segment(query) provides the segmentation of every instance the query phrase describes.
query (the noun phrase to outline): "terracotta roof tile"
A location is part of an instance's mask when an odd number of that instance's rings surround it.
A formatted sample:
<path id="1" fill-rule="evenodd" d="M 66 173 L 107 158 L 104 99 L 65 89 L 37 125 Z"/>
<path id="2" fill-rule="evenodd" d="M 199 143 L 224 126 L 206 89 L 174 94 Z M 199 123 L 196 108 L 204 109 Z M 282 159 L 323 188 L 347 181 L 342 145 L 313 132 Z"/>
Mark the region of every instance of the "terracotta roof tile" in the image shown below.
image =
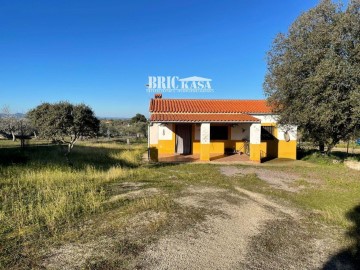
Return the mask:
<path id="1" fill-rule="evenodd" d="M 195 99 L 151 99 L 150 106 L 150 112 L 155 113 L 261 113 L 271 113 L 271 107 L 267 105 L 266 100 L 217 100 Z"/>
<path id="2" fill-rule="evenodd" d="M 155 122 L 212 122 L 260 122 L 260 120 L 252 116 L 245 114 L 194 114 L 192 113 L 188 114 L 158 113 L 153 113 L 150 118 L 150 121 Z"/>

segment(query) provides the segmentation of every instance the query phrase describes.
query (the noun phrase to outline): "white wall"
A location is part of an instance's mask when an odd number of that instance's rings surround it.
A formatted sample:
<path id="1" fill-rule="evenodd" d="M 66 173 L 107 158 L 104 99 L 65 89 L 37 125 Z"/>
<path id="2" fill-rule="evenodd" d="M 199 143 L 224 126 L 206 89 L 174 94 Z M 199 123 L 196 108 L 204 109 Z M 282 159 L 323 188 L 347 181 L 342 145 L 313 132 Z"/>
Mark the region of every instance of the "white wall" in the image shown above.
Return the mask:
<path id="1" fill-rule="evenodd" d="M 280 126 L 279 124 L 278 129 L 278 140 L 286 140 L 285 135 L 285 133 L 287 130 L 290 137 L 290 140 L 297 140 L 297 126 Z"/>
<path id="2" fill-rule="evenodd" d="M 250 127 L 250 143 L 253 144 L 260 144 L 261 140 L 261 124 L 259 123 L 252 123 Z"/>
<path id="3" fill-rule="evenodd" d="M 240 125 L 236 125 L 232 127 L 231 128 L 231 135 L 230 139 L 233 140 L 249 140 L 250 138 L 250 125 L 252 124 L 238 124 Z"/>
<path id="4" fill-rule="evenodd" d="M 159 140 L 172 140 L 173 128 L 173 124 L 159 124 Z"/>
<path id="5" fill-rule="evenodd" d="M 257 115 L 253 114 L 252 116 L 261 120 L 261 123 L 277 123 L 277 117 L 278 119 L 277 115 Z"/>
<path id="6" fill-rule="evenodd" d="M 149 143 L 152 144 L 158 144 L 158 139 L 159 133 L 158 135 L 159 128 L 159 124 L 157 123 L 152 124 L 149 128 Z"/>
<path id="7" fill-rule="evenodd" d="M 201 136 L 200 135 L 201 139 L 201 144 L 210 144 L 210 123 L 202 123 L 201 126 L 200 130 Z"/>

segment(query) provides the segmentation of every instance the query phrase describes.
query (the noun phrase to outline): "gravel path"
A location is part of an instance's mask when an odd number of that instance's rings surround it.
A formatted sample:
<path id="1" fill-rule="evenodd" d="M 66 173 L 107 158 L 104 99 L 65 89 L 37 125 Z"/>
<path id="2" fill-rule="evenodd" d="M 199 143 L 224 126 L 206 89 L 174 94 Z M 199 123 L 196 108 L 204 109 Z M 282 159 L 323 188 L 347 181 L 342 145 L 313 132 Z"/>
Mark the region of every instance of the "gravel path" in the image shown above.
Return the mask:
<path id="1" fill-rule="evenodd" d="M 207 221 L 196 225 L 191 229 L 184 232 L 178 232 L 165 236 L 147 248 L 141 256 L 140 268 L 149 269 L 243 269 L 267 269 L 266 264 L 270 264 L 272 269 L 319 269 L 329 254 L 321 244 L 325 241 L 329 245 L 328 239 L 316 239 L 301 225 L 301 216 L 296 210 L 279 204 L 270 200 L 263 195 L 237 188 L 239 194 L 219 189 L 203 188 L 189 188 L 186 195 L 176 201 L 188 207 L 209 207 L 221 212 L 222 214 L 208 216 Z M 279 253 L 270 251 L 275 248 Z M 303 255 L 307 250 L 310 254 Z M 299 228 L 303 232 L 298 232 Z"/>
<path id="2" fill-rule="evenodd" d="M 242 167 L 228 166 L 224 166 L 220 168 L 220 172 L 225 175 L 230 177 L 237 175 L 243 175 L 256 174 L 258 178 L 266 182 L 275 188 L 284 190 L 290 192 L 299 192 L 303 187 L 299 185 L 296 185 L 296 181 L 303 180 L 303 177 L 297 174 L 266 169 L 259 167 Z M 307 182 L 316 182 L 319 180 L 310 179 L 306 179 Z"/>
<path id="3" fill-rule="evenodd" d="M 213 197 L 212 202 L 216 204 L 215 208 L 222 211 L 223 215 L 219 215 L 209 216 L 206 221 L 185 232 L 173 234 L 163 238 L 158 242 L 148 248 L 143 256 L 144 257 L 142 265 L 146 269 L 234 269 L 238 262 L 244 259 L 249 239 L 259 233 L 261 225 L 268 221 L 273 220 L 275 217 L 272 213 L 257 203 L 250 200 L 244 200 L 240 205 L 233 205 L 223 200 Z M 199 207 L 205 206 L 206 202 L 206 196 L 216 195 L 216 193 L 207 192 L 201 193 L 191 190 L 192 195 L 186 197 L 178 201 L 188 206 Z"/>

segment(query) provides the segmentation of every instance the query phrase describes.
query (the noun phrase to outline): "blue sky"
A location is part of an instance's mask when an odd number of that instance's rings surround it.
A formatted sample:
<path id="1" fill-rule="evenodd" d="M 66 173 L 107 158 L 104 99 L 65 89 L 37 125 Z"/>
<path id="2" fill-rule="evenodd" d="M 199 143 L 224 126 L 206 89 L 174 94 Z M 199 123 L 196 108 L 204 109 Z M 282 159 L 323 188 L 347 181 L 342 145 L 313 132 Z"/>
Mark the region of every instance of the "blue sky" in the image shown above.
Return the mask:
<path id="1" fill-rule="evenodd" d="M 130 117 L 139 112 L 147 115 L 149 99 L 154 95 L 145 91 L 149 76 L 177 76 L 181 77 L 198 76 L 212 78 L 213 93 L 172 94 L 168 93 L 164 94 L 164 98 L 203 98 L 260 99 L 264 97 L 262 86 L 266 69 L 265 56 L 271 45 L 273 39 L 278 32 L 285 32 L 298 15 L 317 4 L 316 0 L 294 0 L 290 1 L 278 0 L 238 0 L 206 1 L 198 0 L 165 1 L 156 0 L 150 1 L 68 0 L 16 0 L 6 1 L 0 0 L 0 106 L 8 105 L 13 112 L 25 112 L 43 102 L 53 102 L 65 100 L 75 103 L 83 102 L 92 107 L 98 116 Z"/>

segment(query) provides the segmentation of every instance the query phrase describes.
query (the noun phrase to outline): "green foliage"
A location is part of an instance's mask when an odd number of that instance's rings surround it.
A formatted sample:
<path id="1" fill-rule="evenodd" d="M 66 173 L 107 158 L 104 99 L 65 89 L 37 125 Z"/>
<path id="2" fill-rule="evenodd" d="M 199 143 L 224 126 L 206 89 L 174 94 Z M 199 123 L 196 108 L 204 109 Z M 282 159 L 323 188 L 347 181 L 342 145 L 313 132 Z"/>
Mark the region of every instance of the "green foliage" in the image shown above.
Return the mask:
<path id="1" fill-rule="evenodd" d="M 39 137 L 41 137 L 68 144 L 68 151 L 70 151 L 75 143 L 81 136 L 89 137 L 93 137 L 98 134 L 100 121 L 95 116 L 91 108 L 83 104 L 75 105 L 65 102 L 53 103 L 55 104 L 45 103 L 38 106 L 34 109 L 28 112 L 28 117 L 39 132 Z"/>
<path id="2" fill-rule="evenodd" d="M 121 120 L 109 119 L 101 120 L 100 127 L 100 134 L 105 137 L 124 137 L 129 136 L 134 137 L 139 134 L 143 137 L 147 138 L 147 121 L 144 115 L 138 114 L 130 120 Z"/>
<path id="3" fill-rule="evenodd" d="M 322 0 L 318 6 L 304 13 L 291 25 L 288 34 L 279 34 L 274 41 L 273 46 L 268 55 L 268 73 L 265 78 L 264 87 L 269 101 L 275 108 L 275 112 L 280 114 L 280 122 L 284 124 L 298 124 L 315 142 L 327 144 L 329 151 L 338 141 L 348 139 L 360 123 L 360 4 L 358 0 L 350 1 L 348 7 L 343 11 L 339 5 L 333 3 L 329 0 Z"/>
<path id="4" fill-rule="evenodd" d="M 133 117 L 131 118 L 131 122 L 134 123 L 142 122 L 146 123 L 147 121 L 146 117 L 143 115 L 139 113 L 138 113 Z"/>

